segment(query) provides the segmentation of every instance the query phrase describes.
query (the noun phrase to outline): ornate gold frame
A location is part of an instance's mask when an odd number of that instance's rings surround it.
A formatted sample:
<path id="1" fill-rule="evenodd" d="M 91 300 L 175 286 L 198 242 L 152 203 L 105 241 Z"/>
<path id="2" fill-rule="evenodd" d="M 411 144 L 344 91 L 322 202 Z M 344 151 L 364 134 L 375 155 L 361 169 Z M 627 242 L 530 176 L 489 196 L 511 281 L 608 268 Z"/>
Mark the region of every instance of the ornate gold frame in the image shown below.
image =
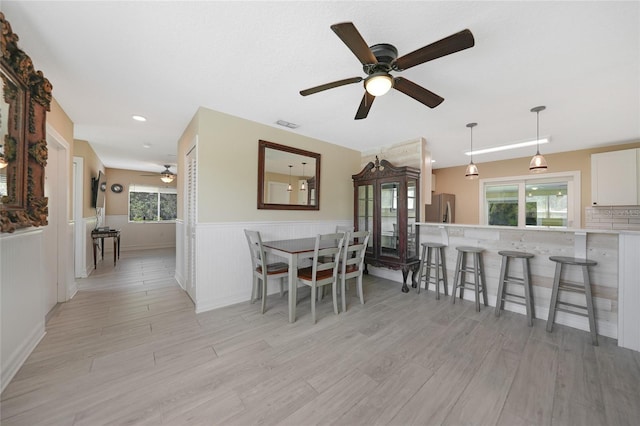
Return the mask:
<path id="1" fill-rule="evenodd" d="M 22 114 L 18 119 L 22 125 L 22 131 L 15 145 L 17 150 L 23 150 L 14 157 L 20 162 L 15 165 L 16 175 L 21 181 L 15 184 L 18 192 L 15 204 L 0 204 L 0 232 L 12 232 L 18 228 L 47 225 L 48 207 L 48 199 L 44 195 L 44 179 L 48 153 L 46 139 L 46 112 L 50 110 L 50 105 L 52 98 L 52 86 L 41 71 L 36 71 L 30 57 L 17 46 L 19 38 L 12 30 L 9 22 L 5 20 L 4 14 L 0 12 L 1 37 L 0 42 L 0 50 L 2 54 L 0 61 L 2 68 L 16 77 L 25 88 L 26 96 L 25 109 L 18 112 Z"/>

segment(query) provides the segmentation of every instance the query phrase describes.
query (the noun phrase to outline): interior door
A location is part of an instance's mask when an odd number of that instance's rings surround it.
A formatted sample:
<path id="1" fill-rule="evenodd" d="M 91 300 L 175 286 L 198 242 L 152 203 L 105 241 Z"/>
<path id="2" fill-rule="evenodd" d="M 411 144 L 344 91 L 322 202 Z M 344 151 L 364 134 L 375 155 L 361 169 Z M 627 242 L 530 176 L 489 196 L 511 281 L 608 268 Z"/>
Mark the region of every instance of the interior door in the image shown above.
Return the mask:
<path id="1" fill-rule="evenodd" d="M 197 150 L 195 145 L 187 154 L 186 159 L 187 170 L 186 175 L 186 205 L 185 220 L 186 224 L 185 228 L 186 232 L 185 244 L 187 249 L 185 263 L 187 269 L 186 284 L 186 290 L 195 304 L 197 300 L 196 283 L 196 264 L 195 260 L 196 252 L 196 233 L 197 211 Z"/>

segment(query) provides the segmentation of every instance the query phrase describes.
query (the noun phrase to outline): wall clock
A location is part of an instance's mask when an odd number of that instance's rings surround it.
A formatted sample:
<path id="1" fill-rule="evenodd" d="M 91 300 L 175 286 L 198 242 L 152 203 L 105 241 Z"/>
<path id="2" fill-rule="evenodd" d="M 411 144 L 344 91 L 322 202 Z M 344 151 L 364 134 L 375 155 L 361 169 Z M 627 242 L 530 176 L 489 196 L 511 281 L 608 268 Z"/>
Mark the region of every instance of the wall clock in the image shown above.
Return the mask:
<path id="1" fill-rule="evenodd" d="M 123 186 L 120 184 L 114 183 L 111 187 L 112 192 L 117 193 L 121 193 L 123 190 Z"/>

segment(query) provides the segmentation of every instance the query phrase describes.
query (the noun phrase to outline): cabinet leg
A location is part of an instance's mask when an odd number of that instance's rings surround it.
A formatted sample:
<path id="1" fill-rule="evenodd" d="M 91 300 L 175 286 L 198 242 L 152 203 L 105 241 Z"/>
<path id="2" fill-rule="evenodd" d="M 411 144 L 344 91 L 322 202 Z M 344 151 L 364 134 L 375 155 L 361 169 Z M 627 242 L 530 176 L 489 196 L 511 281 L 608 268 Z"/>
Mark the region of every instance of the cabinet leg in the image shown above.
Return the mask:
<path id="1" fill-rule="evenodd" d="M 417 288 L 418 284 L 417 280 L 419 269 L 419 264 L 416 264 L 411 268 L 412 272 L 412 286 L 413 288 Z"/>
<path id="2" fill-rule="evenodd" d="M 404 293 L 408 293 L 410 290 L 408 286 L 407 285 L 407 280 L 408 276 L 409 268 L 405 267 L 402 268 L 403 280 L 403 285 L 401 289 L 402 292 Z"/>

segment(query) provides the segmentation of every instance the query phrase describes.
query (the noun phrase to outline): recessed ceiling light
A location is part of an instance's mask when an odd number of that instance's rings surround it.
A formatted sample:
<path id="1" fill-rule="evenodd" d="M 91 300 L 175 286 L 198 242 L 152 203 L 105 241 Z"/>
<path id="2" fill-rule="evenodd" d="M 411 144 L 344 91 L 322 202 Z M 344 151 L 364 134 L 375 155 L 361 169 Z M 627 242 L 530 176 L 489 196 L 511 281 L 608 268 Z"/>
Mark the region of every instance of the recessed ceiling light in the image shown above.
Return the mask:
<path id="1" fill-rule="evenodd" d="M 147 148 L 151 148 L 151 144 L 150 143 L 146 143 L 142 145 L 144 146 L 142 147 Z"/>
<path id="2" fill-rule="evenodd" d="M 144 116 L 138 115 L 133 115 L 132 118 L 133 119 L 137 121 L 144 122 L 147 120 Z"/>
<path id="3" fill-rule="evenodd" d="M 489 153 L 494 152 L 525 147 L 535 145 L 538 143 L 540 144 L 544 144 L 549 142 L 549 137 L 541 138 L 539 141 L 533 140 L 505 145 L 488 148 L 465 152 L 465 155 L 475 155 Z"/>

